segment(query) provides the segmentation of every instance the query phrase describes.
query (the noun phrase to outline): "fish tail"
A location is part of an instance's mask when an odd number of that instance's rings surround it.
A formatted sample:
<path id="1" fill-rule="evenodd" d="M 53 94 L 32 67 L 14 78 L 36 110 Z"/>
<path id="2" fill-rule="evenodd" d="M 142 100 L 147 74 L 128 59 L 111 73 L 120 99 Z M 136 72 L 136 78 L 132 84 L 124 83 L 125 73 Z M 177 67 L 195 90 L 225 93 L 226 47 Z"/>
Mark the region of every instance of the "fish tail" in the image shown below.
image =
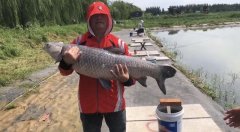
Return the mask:
<path id="1" fill-rule="evenodd" d="M 165 96 L 166 94 L 165 82 L 164 84 L 165 80 L 164 78 L 158 78 L 160 79 L 156 79 L 158 85 L 160 89 L 163 93 Z"/>
<path id="2" fill-rule="evenodd" d="M 172 66 L 166 65 L 161 65 L 160 67 L 160 71 L 163 78 L 169 78 L 173 77 L 176 73 L 176 68 L 175 70 Z"/>
<path id="3" fill-rule="evenodd" d="M 158 85 L 161 91 L 166 95 L 165 80 L 165 79 L 173 77 L 176 73 L 176 71 L 172 66 L 166 65 L 162 65 L 160 66 L 159 67 L 160 71 L 157 78 L 156 79 Z"/>

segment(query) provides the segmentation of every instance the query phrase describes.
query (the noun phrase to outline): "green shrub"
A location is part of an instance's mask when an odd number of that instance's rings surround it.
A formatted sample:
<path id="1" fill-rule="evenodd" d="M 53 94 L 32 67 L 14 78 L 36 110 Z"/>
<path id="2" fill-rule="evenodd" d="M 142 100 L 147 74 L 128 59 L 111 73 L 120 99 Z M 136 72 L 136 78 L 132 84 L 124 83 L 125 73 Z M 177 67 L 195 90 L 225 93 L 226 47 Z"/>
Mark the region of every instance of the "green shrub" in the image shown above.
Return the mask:
<path id="1" fill-rule="evenodd" d="M 228 17 L 233 18 L 239 18 L 240 20 L 240 13 L 235 13 L 233 14 L 232 14 Z"/>
<path id="2" fill-rule="evenodd" d="M 8 46 L 6 43 L 4 46 L 3 44 L 0 48 L 0 59 L 5 59 L 9 57 L 15 57 L 20 56 L 21 52 L 19 48 L 15 45 L 8 44 Z"/>

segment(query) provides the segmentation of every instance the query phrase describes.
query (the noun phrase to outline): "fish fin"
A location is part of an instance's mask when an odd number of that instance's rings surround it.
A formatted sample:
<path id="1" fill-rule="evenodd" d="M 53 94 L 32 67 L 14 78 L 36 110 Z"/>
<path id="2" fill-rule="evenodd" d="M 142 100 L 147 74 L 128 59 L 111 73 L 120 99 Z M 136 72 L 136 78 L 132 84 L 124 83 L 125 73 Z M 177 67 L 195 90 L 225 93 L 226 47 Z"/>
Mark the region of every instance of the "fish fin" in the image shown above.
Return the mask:
<path id="1" fill-rule="evenodd" d="M 104 87 L 102 88 L 104 88 L 108 90 L 111 88 L 111 81 L 109 80 L 103 79 L 99 79 L 100 84 Z"/>
<path id="2" fill-rule="evenodd" d="M 60 53 L 57 57 L 55 63 L 56 63 L 60 62 L 63 58 L 63 53 L 66 49 L 66 45 L 65 47 L 63 43 L 60 44 L 63 44 L 63 46 Z"/>
<path id="3" fill-rule="evenodd" d="M 166 94 L 165 81 L 165 79 L 156 79 L 158 85 L 160 89 L 163 93 L 165 96 Z"/>
<path id="4" fill-rule="evenodd" d="M 108 47 L 103 49 L 106 50 L 114 54 L 124 55 L 125 54 L 125 50 L 124 52 L 121 48 L 112 47 Z"/>
<path id="5" fill-rule="evenodd" d="M 60 62 L 63 58 L 62 59 L 62 54 L 59 54 L 55 62 L 56 63 Z"/>
<path id="6" fill-rule="evenodd" d="M 136 80 L 142 85 L 142 86 L 147 87 L 147 86 L 146 82 L 147 78 L 145 75 L 144 77 L 142 77 Z"/>

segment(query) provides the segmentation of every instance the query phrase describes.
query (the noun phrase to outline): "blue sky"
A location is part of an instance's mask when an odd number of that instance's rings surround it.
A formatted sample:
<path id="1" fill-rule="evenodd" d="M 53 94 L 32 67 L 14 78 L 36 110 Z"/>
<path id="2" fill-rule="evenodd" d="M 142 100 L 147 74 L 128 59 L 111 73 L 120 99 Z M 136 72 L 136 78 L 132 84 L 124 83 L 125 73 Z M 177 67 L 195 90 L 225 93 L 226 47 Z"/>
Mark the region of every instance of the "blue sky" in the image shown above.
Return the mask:
<path id="1" fill-rule="evenodd" d="M 147 6 L 148 7 L 152 7 L 157 6 L 161 8 L 167 9 L 170 5 L 179 5 L 196 4 L 206 4 L 204 3 L 213 4 L 217 4 L 221 3 L 220 4 L 224 3 L 225 4 L 229 4 L 240 3 L 240 0 L 122 0 L 127 2 L 129 3 L 133 3 L 133 5 L 135 5 L 139 7 L 143 10 L 145 10 Z M 109 0 L 112 1 L 117 1 L 115 0 Z"/>

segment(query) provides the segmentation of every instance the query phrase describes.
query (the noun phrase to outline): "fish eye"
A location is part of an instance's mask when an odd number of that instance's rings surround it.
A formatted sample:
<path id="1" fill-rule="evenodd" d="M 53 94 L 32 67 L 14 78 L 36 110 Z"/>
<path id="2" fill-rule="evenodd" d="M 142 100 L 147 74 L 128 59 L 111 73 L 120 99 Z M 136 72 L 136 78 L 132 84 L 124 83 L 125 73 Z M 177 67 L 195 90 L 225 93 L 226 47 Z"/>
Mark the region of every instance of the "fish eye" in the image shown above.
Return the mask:
<path id="1" fill-rule="evenodd" d="M 49 48 L 50 48 L 50 46 L 47 42 L 46 47 Z"/>

